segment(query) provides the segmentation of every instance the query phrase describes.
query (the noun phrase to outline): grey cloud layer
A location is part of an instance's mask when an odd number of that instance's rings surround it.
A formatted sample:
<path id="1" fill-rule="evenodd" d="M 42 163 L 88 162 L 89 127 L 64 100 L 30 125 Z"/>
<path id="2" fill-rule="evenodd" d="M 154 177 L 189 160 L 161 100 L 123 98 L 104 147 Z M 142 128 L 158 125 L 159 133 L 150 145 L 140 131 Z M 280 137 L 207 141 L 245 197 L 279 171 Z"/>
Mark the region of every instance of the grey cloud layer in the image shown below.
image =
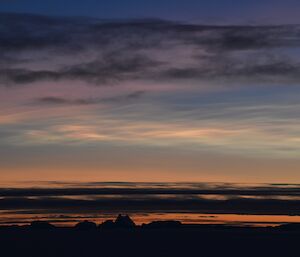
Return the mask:
<path id="1" fill-rule="evenodd" d="M 297 57 L 289 51 L 300 48 L 300 26 L 209 26 L 182 24 L 157 20 L 117 21 L 107 21 L 91 19 L 57 18 L 29 15 L 0 14 L 0 22 L 0 41 L 1 57 L 11 60 L 0 66 L 1 84 L 6 85 L 26 84 L 40 81 L 81 80 L 97 85 L 117 84 L 121 81 L 138 79 L 145 80 L 174 80 L 183 79 L 202 80 L 227 79 L 232 82 L 258 81 L 262 83 L 298 83 L 300 79 L 299 75 L 300 67 Z M 31 68 L 39 54 L 57 65 L 49 69 L 43 69 Z M 56 60 L 62 55 L 70 58 L 75 57 L 73 61 L 58 65 Z M 175 62 L 173 58 L 175 54 L 179 56 Z M 76 55 L 81 61 L 76 60 Z"/>
<path id="2" fill-rule="evenodd" d="M 57 212 L 64 213 L 92 213 L 102 211 L 117 212 L 121 211 L 132 212 L 181 212 L 204 213 L 224 213 L 245 214 L 300 215 L 299 203 L 299 199 L 294 197 L 299 197 L 299 185 L 261 185 L 253 186 L 221 185 L 199 184 L 195 183 L 185 184 L 165 184 L 161 183 L 157 184 L 131 183 L 114 184 L 110 183 L 91 183 L 89 187 L 81 188 L 53 189 L 55 188 L 33 189 L 1 189 L 0 194 L 0 210 L 14 210 L 18 213 L 23 210 L 26 213 L 38 213 L 41 211 L 48 213 L 53 213 Z M 223 198 L 217 199 L 207 199 L 203 197 L 206 195 L 217 195 Z M 274 198 L 276 196 L 288 196 L 291 198 L 286 199 Z M 243 198 L 240 196 L 248 196 L 248 198 Z M 73 195 L 72 198 L 65 197 Z M 107 197 L 113 195 L 115 197 Z"/>
<path id="3" fill-rule="evenodd" d="M 12 197 L 51 196 L 69 196 L 100 195 L 189 195 L 209 195 L 232 196 L 300 196 L 300 185 L 281 184 L 270 184 L 244 185 L 242 186 L 234 184 L 195 183 L 148 183 L 110 182 L 112 183 L 101 182 L 81 183 L 49 182 L 44 185 L 48 187 L 40 188 L 0 188 L 0 197 Z M 40 184 L 43 185 L 42 181 Z M 50 185 L 55 186 L 54 188 Z"/>
<path id="4" fill-rule="evenodd" d="M 88 98 L 72 99 L 57 97 L 43 97 L 36 99 L 35 104 L 59 105 L 88 105 L 104 103 L 118 103 L 127 102 L 131 100 L 135 100 L 141 97 L 145 92 L 143 91 L 137 91 L 124 95 L 119 96 L 104 98 Z"/>

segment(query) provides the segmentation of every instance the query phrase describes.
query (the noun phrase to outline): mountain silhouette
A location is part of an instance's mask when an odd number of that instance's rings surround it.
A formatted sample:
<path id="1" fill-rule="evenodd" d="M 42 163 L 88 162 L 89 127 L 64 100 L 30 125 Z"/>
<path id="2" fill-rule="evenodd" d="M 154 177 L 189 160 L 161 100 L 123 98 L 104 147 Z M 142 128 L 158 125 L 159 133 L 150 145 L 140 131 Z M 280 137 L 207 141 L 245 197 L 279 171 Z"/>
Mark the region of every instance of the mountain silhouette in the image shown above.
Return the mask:
<path id="1" fill-rule="evenodd" d="M 104 222 L 96 229 L 96 224 L 89 221 L 79 222 L 75 227 L 56 227 L 45 221 L 34 221 L 29 226 L 9 227 L 0 227 L 1 256 L 18 257 L 83 257 L 103 256 L 116 257 L 122 256 L 127 257 L 151 257 L 155 256 L 174 257 L 186 256 L 191 257 L 207 256 L 214 257 L 251 257 L 255 256 L 276 257 L 295 257 L 299 251 L 300 224 L 286 224 L 276 227 L 245 227 L 209 225 L 183 224 L 176 220 L 162 221 L 156 221 L 137 227 L 128 215 L 120 215 L 114 220 L 108 220 Z"/>
<path id="2" fill-rule="evenodd" d="M 82 230 L 89 230 L 96 229 L 97 227 L 96 223 L 88 221 L 82 221 L 84 222 L 80 222 L 75 225 L 75 229 Z"/>
<path id="3" fill-rule="evenodd" d="M 115 224 L 113 220 L 108 220 L 104 221 L 101 225 L 100 223 L 99 228 L 104 229 L 110 229 L 115 228 Z"/>
<path id="4" fill-rule="evenodd" d="M 169 221 L 155 221 L 151 222 L 148 224 L 143 224 L 142 227 L 145 228 L 153 228 L 157 229 L 162 228 L 180 228 L 182 225 L 183 224 L 179 221 L 171 220 L 167 220 Z"/>
<path id="5" fill-rule="evenodd" d="M 46 221 L 32 221 L 29 227 L 29 228 L 39 230 L 45 230 L 57 228 L 55 226 Z"/>
<path id="6" fill-rule="evenodd" d="M 99 225 L 99 228 L 105 229 L 120 228 L 132 228 L 136 227 L 136 225 L 132 219 L 127 215 L 123 215 L 119 214 L 115 220 L 116 221 L 110 220 L 108 220 Z"/>
<path id="7" fill-rule="evenodd" d="M 127 215 L 123 215 L 119 214 L 114 223 L 117 228 L 132 228 L 136 226 L 133 220 Z"/>
<path id="8" fill-rule="evenodd" d="M 285 230 L 296 231 L 300 231 L 300 223 L 286 223 L 288 224 L 283 224 L 277 227 L 278 230 Z"/>

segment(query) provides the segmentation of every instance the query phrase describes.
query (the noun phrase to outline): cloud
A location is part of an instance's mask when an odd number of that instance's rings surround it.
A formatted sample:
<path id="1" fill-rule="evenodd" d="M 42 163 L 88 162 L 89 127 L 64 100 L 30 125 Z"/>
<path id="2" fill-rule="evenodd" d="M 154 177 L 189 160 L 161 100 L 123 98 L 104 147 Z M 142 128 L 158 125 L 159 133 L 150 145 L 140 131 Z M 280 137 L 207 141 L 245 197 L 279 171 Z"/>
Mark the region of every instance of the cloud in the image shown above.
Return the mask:
<path id="1" fill-rule="evenodd" d="M 279 81 L 291 83 L 299 82 L 299 64 L 286 49 L 295 49 L 300 47 L 299 26 L 221 26 L 195 25 L 157 20 L 134 20 L 110 21 L 91 19 L 44 17 L 45 16 L 0 14 L 0 19 L 5 22 L 0 28 L 0 47 L 3 51 L 2 56 L 11 60 L 9 68 L 0 67 L 1 85 L 13 85 L 28 84 L 43 81 L 80 80 L 95 85 L 119 84 L 122 82 L 135 80 L 154 81 L 168 79 L 175 80 L 179 79 L 212 80 L 226 78 L 243 84 L 254 81 L 265 83 L 275 83 Z M 37 64 L 45 62 L 52 68 L 44 69 L 38 68 Z M 27 63 L 20 64 L 18 55 L 27 58 Z M 68 61 L 61 61 L 61 55 Z M 269 77 L 276 74 L 275 80 Z M 176 61 L 173 56 L 179 56 Z"/>
<path id="2" fill-rule="evenodd" d="M 72 183 L 54 182 L 40 183 L 44 188 L 9 188 L 0 190 L 0 209 L 3 213 L 16 214 L 45 214 L 49 215 L 53 213 L 76 214 L 92 215 L 100 212 L 104 215 L 109 213 L 114 214 L 119 212 L 138 213 L 180 213 L 235 214 L 266 215 L 300 215 L 299 202 L 299 185 L 283 184 L 273 184 L 243 185 L 227 183 L 222 184 L 206 183 L 150 183 L 110 182 Z M 76 217 L 70 216 L 71 220 Z"/>
<path id="3" fill-rule="evenodd" d="M 228 26 L 218 27 L 221 33 L 216 34 L 216 38 L 209 38 L 203 42 L 210 45 L 210 47 L 220 50 L 226 51 L 248 50 L 276 48 L 281 47 L 292 47 L 299 46 L 300 42 L 298 33 L 299 31 L 299 27 L 295 25 L 285 25 L 281 26 Z"/>
<path id="4" fill-rule="evenodd" d="M 7 85 L 16 84 L 27 84 L 42 81 L 76 80 L 81 80 L 89 82 L 93 84 L 109 84 L 113 82 L 117 82 L 128 79 L 135 79 L 139 77 L 139 73 L 144 74 L 142 73 L 154 66 L 160 65 L 159 63 L 151 60 L 144 56 L 130 56 L 122 58 L 122 57 L 115 58 L 113 55 L 109 57 L 103 57 L 103 60 L 84 64 L 76 65 L 53 71 L 41 70 L 35 71 L 27 69 L 4 69 L 0 70 L 0 74 L 2 78 L 2 83 L 6 83 Z"/>
<path id="5" fill-rule="evenodd" d="M 43 97 L 39 98 L 34 101 L 34 104 L 58 105 L 91 105 L 105 103 L 124 103 L 139 99 L 143 95 L 146 93 L 143 91 L 134 91 L 136 92 L 129 93 L 129 94 L 111 97 L 101 98 L 89 98 L 71 99 L 60 97 L 51 97 L 53 96 Z"/>
<path id="6" fill-rule="evenodd" d="M 75 183 L 57 182 L 53 181 L 45 183 L 39 182 L 44 188 L 4 188 L 0 189 L 0 197 L 47 197 L 70 196 L 90 196 L 117 195 L 122 196 L 134 195 L 138 196 L 171 195 L 179 195 L 188 197 L 201 195 L 226 196 L 229 198 L 233 198 L 242 196 L 261 197 L 274 197 L 278 196 L 283 197 L 299 197 L 300 185 L 296 184 L 272 184 L 242 185 L 231 183 L 176 183 L 152 183 L 118 182 L 107 182 Z M 50 187 L 51 185 L 56 187 Z"/>
<path id="7" fill-rule="evenodd" d="M 82 103 L 79 99 L 79 103 L 78 100 L 75 100 L 75 101 L 62 98 L 58 97 L 42 97 L 37 100 L 38 103 L 55 104 L 72 104 L 77 103 L 81 104 Z"/>
<path id="8" fill-rule="evenodd" d="M 247 80 L 248 82 L 271 83 L 298 83 L 300 79 L 299 72 L 300 74 L 300 64 L 296 64 L 284 62 L 279 62 L 260 64 L 248 64 L 246 65 L 241 63 L 238 65 L 233 64 L 232 66 L 228 65 L 224 66 L 221 61 L 221 65 L 214 65 L 210 67 L 200 68 L 191 67 L 185 68 L 173 68 L 162 72 L 161 76 L 168 79 L 179 80 L 194 79 L 213 80 L 218 77 L 218 81 L 225 78 L 232 82 L 239 82 Z"/>

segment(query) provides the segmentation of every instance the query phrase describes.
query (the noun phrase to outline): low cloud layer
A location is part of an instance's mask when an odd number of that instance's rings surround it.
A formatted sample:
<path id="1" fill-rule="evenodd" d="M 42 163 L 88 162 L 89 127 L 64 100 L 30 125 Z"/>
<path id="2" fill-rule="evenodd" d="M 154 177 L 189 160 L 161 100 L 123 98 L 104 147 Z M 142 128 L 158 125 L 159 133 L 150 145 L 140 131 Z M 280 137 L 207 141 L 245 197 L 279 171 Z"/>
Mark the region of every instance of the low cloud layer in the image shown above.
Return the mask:
<path id="1" fill-rule="evenodd" d="M 150 184 L 140 183 L 100 183 L 98 187 L 95 187 L 95 183 L 91 183 L 90 187 L 77 188 L 69 187 L 66 183 L 67 189 L 59 188 L 29 189 L 1 189 L 0 194 L 0 210 L 19 213 L 36 214 L 41 213 L 45 214 L 58 213 L 85 213 L 83 214 L 128 212 L 133 213 L 151 213 L 155 212 L 168 213 L 174 213 L 178 212 L 191 213 L 232 214 L 273 215 L 300 215 L 299 202 L 300 187 L 296 185 L 256 185 L 242 186 L 233 184 L 229 185 L 223 184 L 216 185 L 212 184 L 182 183 L 173 184 L 163 183 L 154 183 Z"/>

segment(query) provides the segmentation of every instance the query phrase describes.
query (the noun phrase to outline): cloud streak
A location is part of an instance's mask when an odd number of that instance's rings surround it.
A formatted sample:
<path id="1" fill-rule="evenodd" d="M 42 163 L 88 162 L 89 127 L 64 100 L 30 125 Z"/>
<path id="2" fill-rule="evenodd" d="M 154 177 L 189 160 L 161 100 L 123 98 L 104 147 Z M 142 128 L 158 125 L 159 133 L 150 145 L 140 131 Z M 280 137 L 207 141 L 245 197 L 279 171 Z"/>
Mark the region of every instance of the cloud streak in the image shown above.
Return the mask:
<path id="1" fill-rule="evenodd" d="M 233 184 L 229 185 L 199 184 L 194 183 L 184 184 L 179 183 L 175 184 L 151 183 L 153 184 L 133 183 L 122 183 L 118 184 L 108 183 L 99 183 L 103 186 L 95 187 L 96 183 L 91 183 L 91 187 L 85 188 L 75 188 L 71 187 L 66 189 L 60 188 L 28 189 L 1 189 L 0 194 L 0 210 L 15 210 L 17 214 L 19 211 L 26 210 L 26 214 L 42 211 L 49 214 L 57 212 L 62 213 L 70 213 L 117 212 L 121 211 L 138 213 L 141 212 L 165 212 L 170 213 L 174 212 L 197 213 L 226 214 L 279 215 L 300 215 L 299 202 L 300 190 L 299 186 L 283 185 L 267 185 L 241 186 Z"/>
<path id="2" fill-rule="evenodd" d="M 37 99 L 34 103 L 36 104 L 57 105 L 91 105 L 105 103 L 116 103 L 129 102 L 133 100 L 136 100 L 143 96 L 146 93 L 143 91 L 136 91 L 126 95 L 118 96 L 103 98 L 91 98 L 71 99 L 59 97 L 52 97 L 50 96 Z"/>

